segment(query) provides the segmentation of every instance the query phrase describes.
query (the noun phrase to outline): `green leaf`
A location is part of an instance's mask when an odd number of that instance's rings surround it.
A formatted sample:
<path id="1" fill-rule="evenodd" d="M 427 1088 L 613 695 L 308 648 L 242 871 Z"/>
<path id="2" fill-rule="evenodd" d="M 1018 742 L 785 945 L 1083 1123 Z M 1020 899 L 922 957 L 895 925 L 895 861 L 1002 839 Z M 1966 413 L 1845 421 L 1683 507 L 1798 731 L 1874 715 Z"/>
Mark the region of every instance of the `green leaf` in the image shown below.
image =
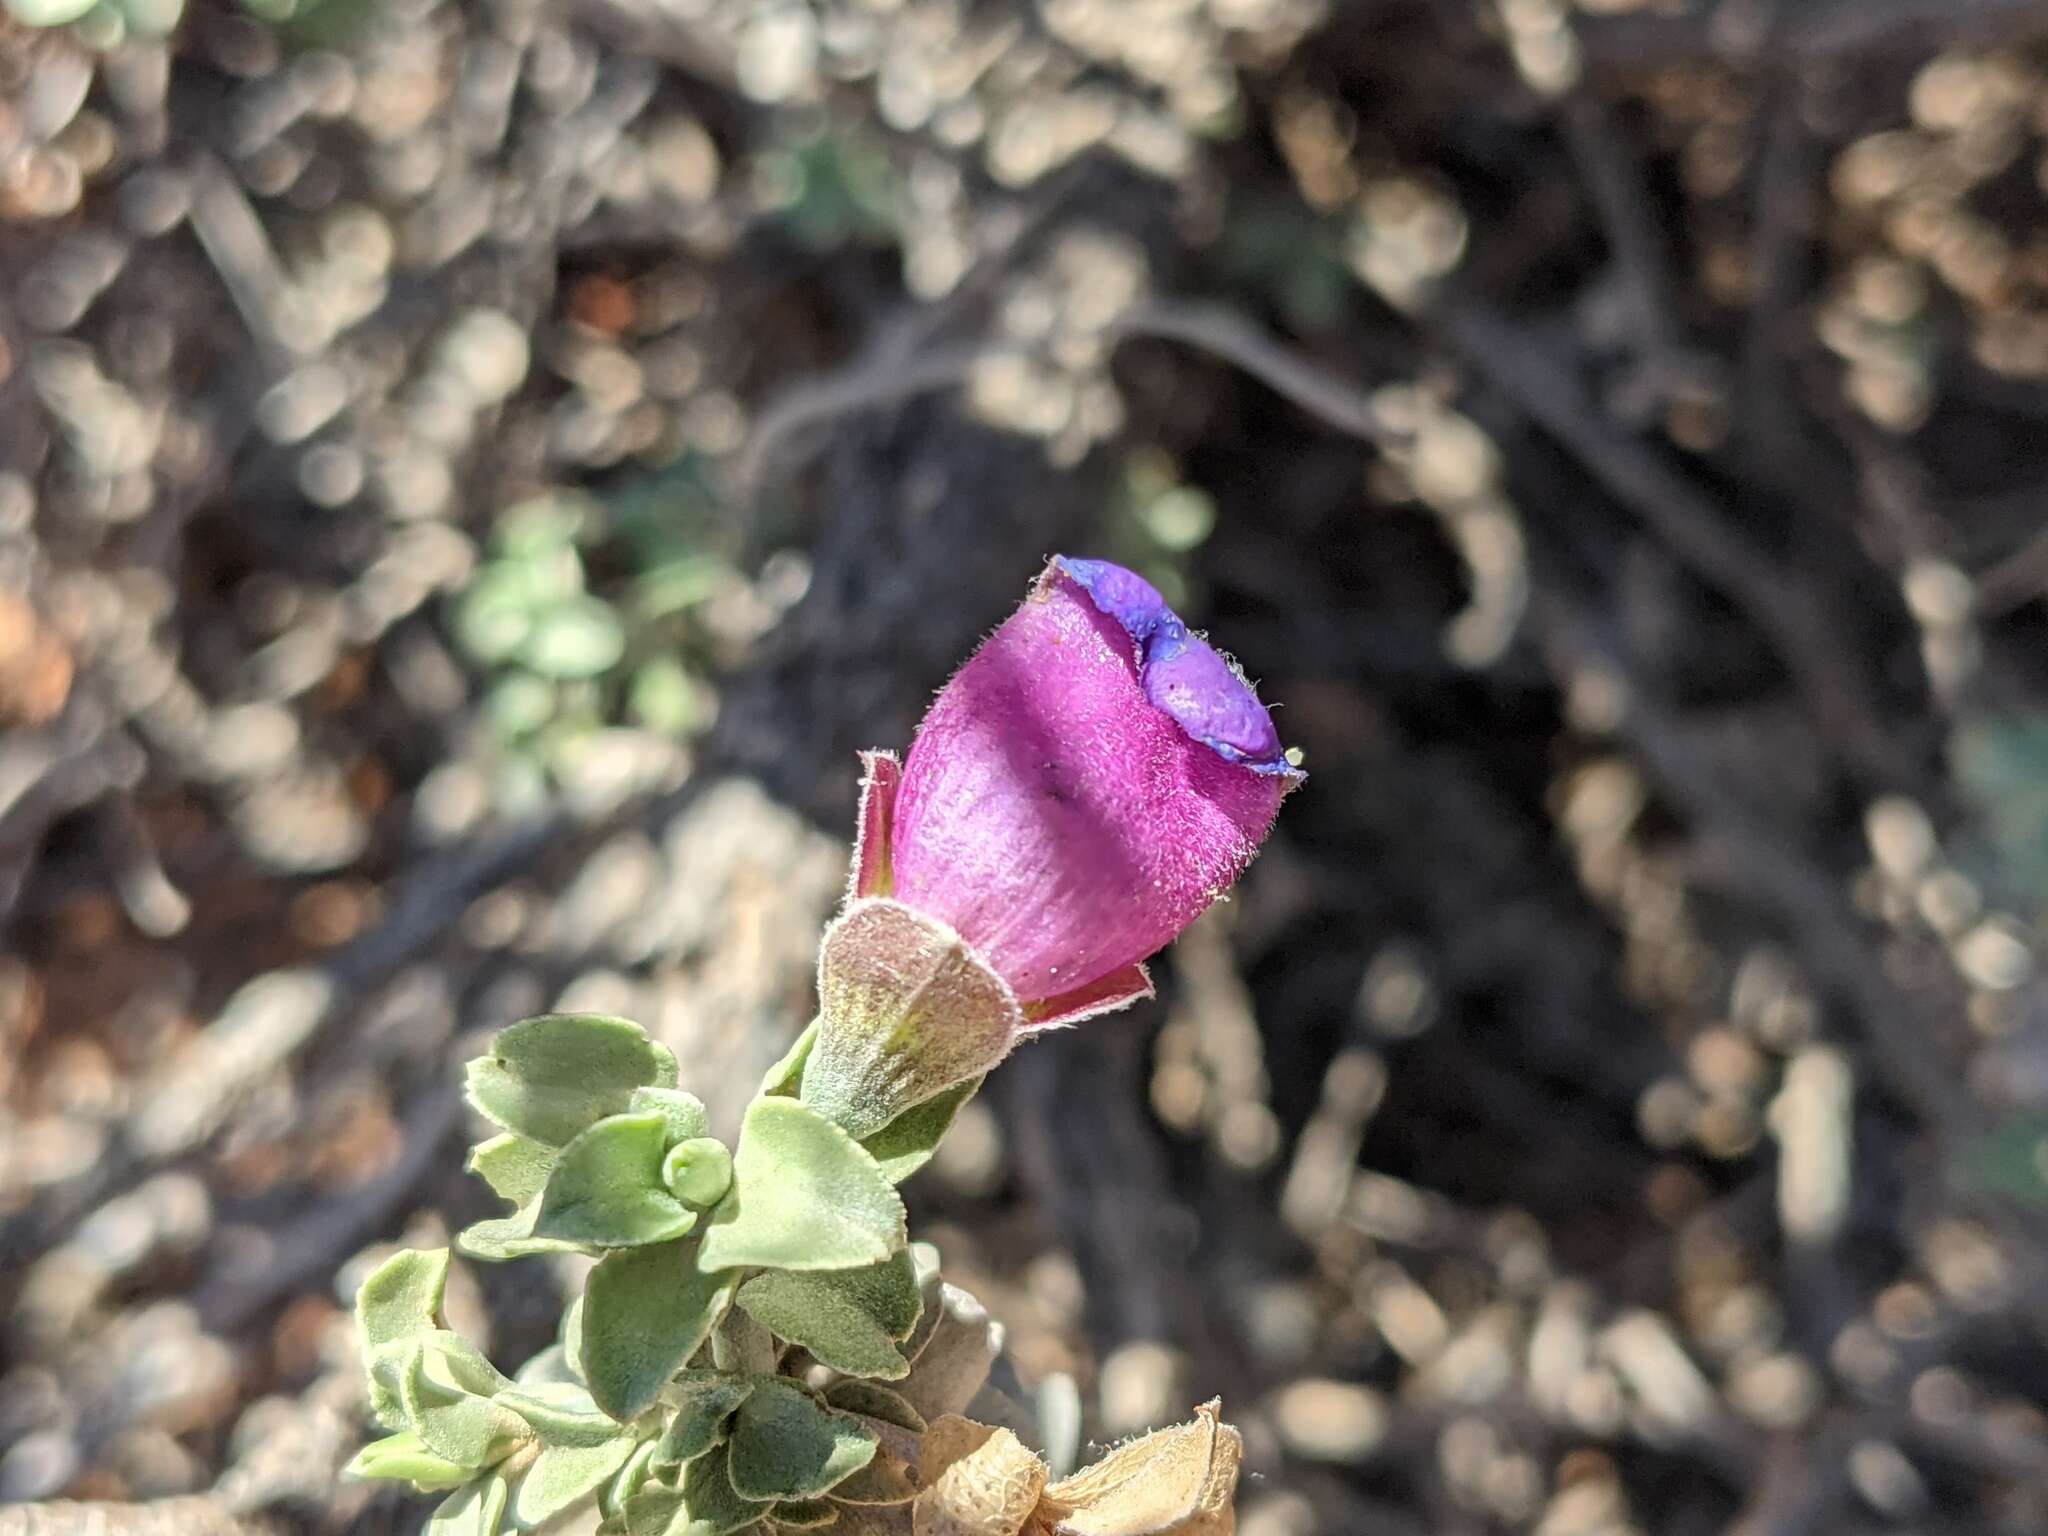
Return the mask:
<path id="1" fill-rule="evenodd" d="M 686 1364 L 730 1305 L 736 1275 L 706 1272 L 690 1241 L 679 1241 L 614 1251 L 593 1269 L 586 1283 L 581 1325 L 581 1361 L 598 1407 L 618 1420 L 634 1418 L 651 1406 L 670 1377 Z"/>
<path id="2" fill-rule="evenodd" d="M 767 1070 L 757 1091 L 757 1097 L 795 1097 L 799 1090 L 803 1071 L 820 1028 L 819 1020 L 814 1020 L 794 1041 L 781 1059 Z"/>
<path id="3" fill-rule="evenodd" d="M 737 1307 L 728 1311 L 711 1335 L 712 1362 L 720 1371 L 748 1376 L 771 1376 L 777 1373 L 782 1352 L 780 1342 L 764 1327 Z"/>
<path id="4" fill-rule="evenodd" d="M 826 1402 L 836 1408 L 903 1429 L 914 1434 L 923 1434 L 928 1428 L 927 1422 L 908 1401 L 897 1392 L 871 1381 L 848 1379 L 833 1383 L 825 1392 Z"/>
<path id="5" fill-rule="evenodd" d="M 747 1281 L 737 1293 L 737 1304 L 780 1337 L 805 1347 L 820 1363 L 848 1375 L 894 1381 L 909 1375 L 910 1365 L 895 1346 L 916 1327 L 922 1303 L 908 1250 L 876 1266 L 818 1274 L 769 1271 Z"/>
<path id="6" fill-rule="evenodd" d="M 863 1139 L 861 1145 L 873 1155 L 892 1184 L 901 1184 L 930 1160 L 961 1108 L 974 1097 L 983 1079 L 977 1077 L 954 1087 L 904 1112 L 881 1130 Z"/>
<path id="7" fill-rule="evenodd" d="M 727 1420 L 753 1391 L 753 1383 L 745 1377 L 710 1370 L 686 1370 L 677 1379 L 672 1390 L 678 1399 L 674 1414 L 658 1443 L 654 1459 L 656 1467 L 666 1471 L 702 1455 L 723 1439 Z"/>
<path id="8" fill-rule="evenodd" d="M 558 1253 L 589 1253 L 590 1245 L 553 1238 L 542 1238 L 531 1235 L 540 1210 L 539 1202 L 535 1201 L 513 1215 L 476 1222 L 458 1234 L 455 1245 L 467 1257 L 494 1262 L 501 1262 L 528 1256 Z"/>
<path id="9" fill-rule="evenodd" d="M 607 1522 L 622 1520 L 625 1507 L 647 1482 L 651 1474 L 657 1442 L 649 1440 L 639 1444 L 624 1466 L 600 1495 L 599 1505 L 601 1514 Z"/>
<path id="10" fill-rule="evenodd" d="M 801 1386 L 782 1379 L 762 1380 L 738 1411 L 729 1445 L 733 1487 L 746 1499 L 799 1499 L 819 1496 L 870 1462 L 877 1450 L 876 1436 L 852 1416 L 826 1408 Z"/>
<path id="11" fill-rule="evenodd" d="M 796 1530 L 818 1529 L 834 1524 L 839 1517 L 839 1511 L 830 1501 L 822 1499 L 782 1501 L 776 1505 L 771 1518 L 777 1529 Z"/>
<path id="12" fill-rule="evenodd" d="M 770 1510 L 765 1502 L 745 1499 L 736 1492 L 729 1473 L 727 1448 L 722 1445 L 688 1463 L 680 1486 L 651 1481 L 626 1505 L 625 1536 L 729 1536 L 760 1521 Z"/>
<path id="13" fill-rule="evenodd" d="M 680 1237 L 696 1225 L 698 1213 L 680 1202 L 661 1182 L 669 1121 L 659 1112 L 612 1115 L 588 1127 L 561 1150 L 544 1192 L 533 1230 L 534 1236 L 615 1249 L 664 1242 Z"/>
<path id="14" fill-rule="evenodd" d="M 356 1294 L 356 1320 L 360 1346 L 365 1365 L 372 1416 L 382 1425 L 396 1430 L 406 1423 L 400 1387 L 407 1346 L 421 1334 L 440 1328 L 439 1311 L 449 1266 L 449 1251 L 443 1250 L 403 1250 L 389 1258 L 366 1278 Z"/>
<path id="15" fill-rule="evenodd" d="M 493 1475 L 473 1482 L 444 1501 L 427 1523 L 425 1536 L 498 1536 L 508 1500 L 508 1487 L 503 1477 Z"/>
<path id="16" fill-rule="evenodd" d="M 708 1208 L 717 1204 L 732 1186 L 732 1156 L 722 1143 L 711 1137 L 694 1137 L 671 1146 L 663 1161 L 661 1175 L 664 1186 L 679 1200 L 692 1207 Z"/>
<path id="17" fill-rule="evenodd" d="M 475 1108 L 498 1126 L 559 1148 L 600 1118 L 628 1111 L 633 1090 L 644 1086 L 673 1087 L 677 1076 L 674 1056 L 629 1020 L 595 1014 L 553 1014 L 527 1019 L 505 1029 L 493 1041 L 490 1053 L 468 1063 L 468 1099 Z"/>
<path id="18" fill-rule="evenodd" d="M 497 1195 L 518 1207 L 524 1207 L 536 1199 L 544 1188 L 555 1157 L 555 1150 L 543 1143 L 508 1131 L 471 1147 L 466 1162 L 466 1169 L 481 1176 Z"/>
<path id="19" fill-rule="evenodd" d="M 519 1387 L 532 1390 L 566 1386 L 581 1387 L 582 1383 L 570 1370 L 565 1351 L 560 1342 L 545 1348 L 522 1365 L 515 1374 L 515 1380 Z"/>
<path id="20" fill-rule="evenodd" d="M 598 1409 L 587 1389 L 574 1383 L 553 1382 L 528 1385 L 522 1381 L 520 1385 L 497 1393 L 495 1400 L 519 1415 L 533 1428 L 544 1446 L 586 1449 L 611 1442 L 620 1434 L 619 1423 Z"/>
<path id="21" fill-rule="evenodd" d="M 518 651 L 525 664 L 542 675 L 562 681 L 598 677 L 618 663 L 625 651 L 625 633 L 617 616 L 607 604 L 592 596 L 578 596 L 565 599 L 537 614 Z"/>
<path id="22" fill-rule="evenodd" d="M 510 1384 L 472 1347 L 452 1333 L 429 1334 L 411 1347 L 401 1382 L 401 1396 L 407 1418 L 429 1450 L 457 1465 L 478 1469 L 494 1464 L 533 1435 L 523 1419 L 494 1401 L 491 1394 Z"/>
<path id="23" fill-rule="evenodd" d="M 441 1303 L 450 1266 L 448 1249 L 403 1250 L 390 1257 L 366 1278 L 357 1292 L 356 1315 L 361 1340 L 368 1351 L 439 1329 Z"/>
<path id="24" fill-rule="evenodd" d="M 591 1446 L 552 1446 L 542 1450 L 515 1488 L 510 1511 L 515 1530 L 532 1531 L 586 1499 L 594 1499 L 600 1487 L 619 1471 L 634 1452 L 637 1443 L 630 1434 L 616 1435 L 610 1441 Z"/>
<path id="25" fill-rule="evenodd" d="M 878 1263 L 905 1246 L 905 1207 L 876 1160 L 835 1124 L 797 1100 L 762 1097 L 749 1106 L 735 1155 L 733 1188 L 714 1213 L 698 1261 L 710 1270 L 747 1266 L 800 1270 L 832 1270 Z"/>
<path id="26" fill-rule="evenodd" d="M 476 1470 L 455 1464 L 429 1450 L 416 1432 L 408 1429 L 369 1443 L 360 1449 L 343 1470 L 344 1475 L 364 1480 L 405 1481 L 424 1492 L 453 1487 L 472 1480 Z"/>
<path id="27" fill-rule="evenodd" d="M 627 1111 L 634 1114 L 657 1112 L 664 1116 L 668 1124 L 668 1139 L 672 1143 L 709 1135 L 709 1116 L 702 1101 L 692 1094 L 676 1088 L 645 1087 L 634 1090 Z"/>

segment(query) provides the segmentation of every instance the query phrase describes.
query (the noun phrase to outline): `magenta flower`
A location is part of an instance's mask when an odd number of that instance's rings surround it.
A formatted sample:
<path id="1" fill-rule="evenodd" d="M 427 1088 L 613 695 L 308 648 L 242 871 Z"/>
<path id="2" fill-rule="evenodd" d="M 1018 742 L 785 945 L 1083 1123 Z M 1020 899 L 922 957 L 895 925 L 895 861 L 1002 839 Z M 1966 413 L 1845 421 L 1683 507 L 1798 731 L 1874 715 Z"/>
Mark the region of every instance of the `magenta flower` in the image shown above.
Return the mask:
<path id="1" fill-rule="evenodd" d="M 1302 777 L 1286 759 L 1270 716 L 1244 675 L 1181 620 L 1143 578 L 1108 562 L 1057 558 L 1049 565 L 1022 607 L 993 634 L 940 692 L 898 777 L 894 762 L 872 757 L 859 894 L 885 895 L 951 926 L 1014 992 L 1033 1027 L 1072 1020 L 1150 994 L 1142 961 L 1171 941 L 1233 883 L 1263 842 L 1283 797 Z"/>

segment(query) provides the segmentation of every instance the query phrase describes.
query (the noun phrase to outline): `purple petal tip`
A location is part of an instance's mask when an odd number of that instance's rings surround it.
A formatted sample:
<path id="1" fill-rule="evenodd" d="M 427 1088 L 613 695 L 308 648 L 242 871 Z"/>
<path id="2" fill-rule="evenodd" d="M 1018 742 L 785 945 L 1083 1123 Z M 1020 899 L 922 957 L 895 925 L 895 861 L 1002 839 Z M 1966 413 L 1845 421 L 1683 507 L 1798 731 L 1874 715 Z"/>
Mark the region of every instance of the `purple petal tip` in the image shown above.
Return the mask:
<path id="1" fill-rule="evenodd" d="M 1199 635 L 1191 633 L 1150 582 L 1112 562 L 1061 557 L 1055 563 L 1090 596 L 1098 610 L 1119 622 L 1138 647 L 1138 670 L 1148 699 L 1186 732 L 1225 759 L 1266 775 L 1294 774 L 1267 709 L 1238 669 Z"/>

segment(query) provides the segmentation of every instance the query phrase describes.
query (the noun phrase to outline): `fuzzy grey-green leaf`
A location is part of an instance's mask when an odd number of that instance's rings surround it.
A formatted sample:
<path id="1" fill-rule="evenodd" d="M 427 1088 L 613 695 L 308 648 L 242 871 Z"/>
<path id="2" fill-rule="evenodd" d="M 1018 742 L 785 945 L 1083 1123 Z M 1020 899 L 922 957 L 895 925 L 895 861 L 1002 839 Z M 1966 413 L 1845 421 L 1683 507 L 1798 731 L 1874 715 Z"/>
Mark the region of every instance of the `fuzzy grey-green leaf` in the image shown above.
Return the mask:
<path id="1" fill-rule="evenodd" d="M 407 1419 L 430 1451 L 456 1465 L 478 1469 L 492 1465 L 533 1434 L 522 1419 L 478 1390 L 486 1381 L 462 1351 L 448 1345 L 429 1341 L 412 1344 L 399 1386 Z M 451 1339 L 455 1336 L 443 1334 L 429 1338 Z"/>
<path id="2" fill-rule="evenodd" d="M 793 1382 L 773 1378 L 759 1383 L 738 1412 L 729 1444 L 733 1485 L 742 1496 L 757 1499 L 799 1499 L 820 1496 L 871 1461 L 878 1446 L 874 1435 L 854 1417 L 824 1407 L 805 1389 Z"/>
<path id="3" fill-rule="evenodd" d="M 726 1446 L 720 1446 L 688 1463 L 680 1486 L 651 1480 L 625 1504 L 625 1536 L 726 1536 L 756 1524 L 769 1512 L 769 1504 L 740 1497 L 731 1483 Z"/>
<path id="4" fill-rule="evenodd" d="M 709 1116 L 701 1100 L 686 1091 L 675 1088 L 646 1087 L 635 1090 L 629 1100 L 628 1113 L 660 1112 L 668 1122 L 668 1139 L 672 1143 L 709 1135 Z"/>
<path id="5" fill-rule="evenodd" d="M 805 1347 L 821 1363 L 849 1375 L 894 1381 L 909 1375 L 909 1364 L 895 1345 L 909 1335 L 920 1317 L 921 1300 L 907 1249 L 880 1264 L 857 1269 L 816 1273 L 769 1271 L 747 1281 L 738 1292 L 737 1304 L 778 1336 Z"/>
<path id="6" fill-rule="evenodd" d="M 556 1152 L 551 1146 L 512 1132 L 505 1132 L 472 1146 L 467 1157 L 466 1168 L 484 1179 L 496 1194 L 517 1207 L 524 1207 L 538 1197 L 545 1186 Z"/>
<path id="7" fill-rule="evenodd" d="M 364 1349 L 374 1350 L 438 1328 L 441 1304 L 451 1261 L 446 1248 L 433 1250 L 402 1250 L 385 1261 L 364 1280 L 357 1293 L 356 1316 Z"/>
<path id="8" fill-rule="evenodd" d="M 627 1110 L 636 1087 L 673 1088 L 677 1068 L 672 1054 L 629 1020 L 600 1015 L 554 1013 L 524 1020 L 499 1033 L 488 1054 L 469 1062 L 467 1091 L 470 1103 L 495 1124 L 552 1146 L 562 1146 L 595 1120 Z"/>
<path id="9" fill-rule="evenodd" d="M 825 1390 L 826 1401 L 833 1407 L 916 1434 L 925 1433 L 928 1421 L 899 1393 L 870 1380 L 847 1379 L 835 1382 Z"/>
<path id="10" fill-rule="evenodd" d="M 620 1470 L 635 1450 L 636 1442 L 631 1435 L 617 1435 L 609 1441 L 590 1446 L 551 1446 L 543 1449 L 515 1487 L 510 1509 L 513 1526 L 518 1531 L 533 1531 L 587 1499 L 594 1500 L 601 1486 Z"/>
<path id="11" fill-rule="evenodd" d="M 676 1379 L 671 1390 L 678 1400 L 673 1415 L 656 1448 L 655 1465 L 663 1469 L 679 1466 L 707 1452 L 724 1437 L 726 1422 L 754 1389 L 749 1378 L 718 1371 L 686 1370 Z"/>
<path id="12" fill-rule="evenodd" d="M 734 1185 L 707 1228 L 699 1261 L 713 1270 L 744 1266 L 802 1270 L 847 1269 L 881 1262 L 905 1246 L 905 1208 L 877 1161 L 837 1125 L 795 1099 L 763 1097 L 749 1106 L 734 1158 Z"/>
<path id="13" fill-rule="evenodd" d="M 685 1234 L 697 1223 L 698 1213 L 678 1200 L 662 1183 L 663 1160 L 668 1143 L 668 1119 L 659 1111 L 611 1115 L 588 1127 L 562 1148 L 547 1183 L 533 1227 L 534 1237 L 612 1248 L 629 1247 L 672 1240 Z"/>
<path id="14" fill-rule="evenodd" d="M 650 1407 L 670 1377 L 685 1365 L 729 1306 L 736 1275 L 706 1272 L 695 1259 L 693 1242 L 683 1240 L 615 1251 L 599 1263 L 586 1282 L 580 1330 L 580 1361 L 598 1407 L 616 1419 L 632 1419 Z"/>
<path id="15" fill-rule="evenodd" d="M 426 1536 L 495 1536 L 500 1531 L 508 1500 L 508 1486 L 502 1477 L 492 1475 L 475 1481 L 453 1494 L 439 1506 L 425 1528 Z"/>
<path id="16" fill-rule="evenodd" d="M 537 1200 L 510 1216 L 486 1219 L 472 1224 L 457 1235 L 456 1246 L 467 1257 L 492 1262 L 502 1262 L 522 1257 L 559 1253 L 586 1253 L 592 1251 L 592 1245 L 559 1239 L 537 1237 L 532 1234 L 540 1208 Z"/>
<path id="17" fill-rule="evenodd" d="M 429 1450 L 416 1431 L 407 1429 L 372 1442 L 361 1448 L 343 1470 L 344 1475 L 364 1480 L 406 1481 L 422 1492 L 455 1487 L 475 1477 L 475 1469 L 455 1464 Z"/>
<path id="18" fill-rule="evenodd" d="M 601 1514 L 607 1522 L 622 1522 L 626 1505 L 646 1483 L 651 1475 L 656 1442 L 649 1440 L 638 1445 L 629 1459 L 600 1495 L 599 1505 Z"/>
<path id="19" fill-rule="evenodd" d="M 572 1383 L 550 1382 L 529 1385 L 522 1381 L 519 1385 L 498 1392 L 494 1400 L 518 1414 L 532 1427 L 544 1445 L 551 1447 L 588 1448 L 610 1442 L 620 1434 L 619 1423 L 598 1409 L 587 1388 Z"/>

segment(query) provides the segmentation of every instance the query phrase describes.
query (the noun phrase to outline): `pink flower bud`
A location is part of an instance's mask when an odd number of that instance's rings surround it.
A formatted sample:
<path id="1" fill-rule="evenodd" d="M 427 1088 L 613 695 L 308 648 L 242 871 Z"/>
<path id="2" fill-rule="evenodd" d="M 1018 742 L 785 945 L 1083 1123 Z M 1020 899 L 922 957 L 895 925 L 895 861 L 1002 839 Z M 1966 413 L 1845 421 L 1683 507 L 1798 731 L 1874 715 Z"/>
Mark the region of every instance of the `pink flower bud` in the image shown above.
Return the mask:
<path id="1" fill-rule="evenodd" d="M 1049 565 L 1025 602 L 951 679 L 930 710 L 909 753 L 893 808 L 879 807 L 863 843 L 888 840 L 862 859 L 886 868 L 856 894 L 884 894 L 948 925 L 1013 989 L 1033 1026 L 1068 1021 L 1150 993 L 1140 962 L 1168 943 L 1228 888 L 1257 852 L 1284 797 L 1302 777 L 1283 755 L 1272 720 L 1241 671 L 1180 620 L 1145 580 L 1113 563 L 1058 558 Z"/>

